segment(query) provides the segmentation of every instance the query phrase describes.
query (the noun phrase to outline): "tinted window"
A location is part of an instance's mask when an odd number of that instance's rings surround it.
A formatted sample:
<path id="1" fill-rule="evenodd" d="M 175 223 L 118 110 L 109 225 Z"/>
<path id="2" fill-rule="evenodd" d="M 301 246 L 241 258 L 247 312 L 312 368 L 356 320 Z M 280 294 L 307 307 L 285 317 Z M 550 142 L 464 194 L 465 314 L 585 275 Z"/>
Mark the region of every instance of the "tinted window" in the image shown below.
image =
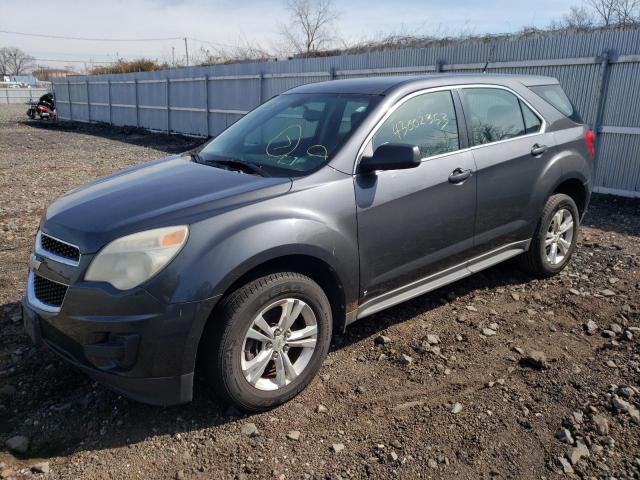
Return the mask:
<path id="1" fill-rule="evenodd" d="M 206 145 L 199 153 L 204 161 L 229 160 L 238 160 L 254 164 L 273 176 L 300 176 L 318 169 L 332 159 L 335 154 L 379 100 L 379 96 L 328 94 L 285 94 L 276 97 L 246 115 Z"/>
<path id="2" fill-rule="evenodd" d="M 423 158 L 457 150 L 459 146 L 457 123 L 451 92 L 447 91 L 440 91 L 417 96 L 406 101 L 390 115 L 373 137 L 372 144 L 374 152 L 378 146 L 387 143 L 402 143 L 416 145 L 420 148 Z"/>
<path id="3" fill-rule="evenodd" d="M 463 90 L 467 103 L 472 124 L 474 144 L 483 144 L 511 138 L 525 134 L 525 126 L 519 100 L 516 96 L 506 90 L 487 88 L 471 88 Z"/>
<path id="4" fill-rule="evenodd" d="M 524 102 L 520 101 L 520 105 L 525 125 L 525 133 L 528 134 L 535 133 L 540 131 L 542 123 L 540 119 Z"/>
<path id="5" fill-rule="evenodd" d="M 564 115 L 581 124 L 582 120 L 569 99 L 559 84 L 554 85 L 547 85 L 530 87 L 530 89 L 549 103 Z"/>

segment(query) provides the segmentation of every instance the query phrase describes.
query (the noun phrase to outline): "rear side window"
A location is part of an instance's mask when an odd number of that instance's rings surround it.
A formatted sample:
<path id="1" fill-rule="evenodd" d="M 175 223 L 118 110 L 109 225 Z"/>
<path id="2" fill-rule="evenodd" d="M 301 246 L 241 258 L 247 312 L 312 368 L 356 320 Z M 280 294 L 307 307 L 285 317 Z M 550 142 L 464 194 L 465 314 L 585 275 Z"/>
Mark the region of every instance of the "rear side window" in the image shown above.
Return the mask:
<path id="1" fill-rule="evenodd" d="M 453 100 L 450 91 L 439 91 L 416 96 L 406 101 L 389 116 L 374 135 L 372 141 L 373 150 L 384 143 L 404 143 L 418 146 L 423 158 L 446 153 L 459 149 L 459 140 L 456 116 Z"/>
<path id="2" fill-rule="evenodd" d="M 524 135 L 526 130 L 519 99 L 514 95 L 506 90 L 493 88 L 469 88 L 463 90 L 471 119 L 474 145 L 484 144 Z"/>
<path id="3" fill-rule="evenodd" d="M 532 91 L 538 95 L 554 107 L 564 115 L 578 123 L 584 123 L 575 109 L 572 103 L 558 83 L 553 85 L 546 85 L 529 87 Z"/>

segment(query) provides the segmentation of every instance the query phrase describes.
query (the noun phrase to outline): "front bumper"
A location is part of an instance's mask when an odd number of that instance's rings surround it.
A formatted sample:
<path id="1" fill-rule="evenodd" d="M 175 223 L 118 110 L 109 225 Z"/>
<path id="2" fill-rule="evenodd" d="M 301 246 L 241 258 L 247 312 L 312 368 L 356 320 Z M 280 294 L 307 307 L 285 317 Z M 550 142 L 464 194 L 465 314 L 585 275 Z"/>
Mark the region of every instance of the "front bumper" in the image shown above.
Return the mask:
<path id="1" fill-rule="evenodd" d="M 109 287 L 82 284 L 69 287 L 61 309 L 56 312 L 46 311 L 29 301 L 29 294 L 22 301 L 25 329 L 36 343 L 40 342 L 99 382 L 119 393 L 138 401 L 163 406 L 183 403 L 192 400 L 193 374 L 200 333 L 213 307 L 213 300 L 194 303 L 164 304 L 141 288 L 128 293 L 114 292 Z"/>

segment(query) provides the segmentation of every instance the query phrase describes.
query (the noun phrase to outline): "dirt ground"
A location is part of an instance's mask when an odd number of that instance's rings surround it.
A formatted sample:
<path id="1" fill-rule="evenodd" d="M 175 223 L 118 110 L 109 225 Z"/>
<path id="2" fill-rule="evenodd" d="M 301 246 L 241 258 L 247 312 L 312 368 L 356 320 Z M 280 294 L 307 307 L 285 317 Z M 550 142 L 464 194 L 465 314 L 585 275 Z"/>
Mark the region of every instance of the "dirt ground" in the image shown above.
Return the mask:
<path id="1" fill-rule="evenodd" d="M 196 380 L 195 400 L 187 405 L 169 408 L 150 407 L 127 400 L 98 385 L 48 351 L 32 348 L 20 325 L 19 302 L 24 290 L 28 260 L 39 219 L 47 204 L 76 185 L 121 168 L 195 146 L 198 140 L 96 126 L 26 122 L 23 107 L 1 107 L 0 116 L 0 478 L 205 478 L 209 479 L 490 478 L 640 478 L 640 201 L 595 195 L 584 223 L 575 255 L 565 272 L 552 279 L 536 280 L 506 263 L 352 325 L 346 335 L 337 336 L 319 377 L 297 399 L 268 413 L 246 416 L 213 400 L 202 380 Z M 15 453 L 18 444 L 28 447 L 23 453 Z"/>

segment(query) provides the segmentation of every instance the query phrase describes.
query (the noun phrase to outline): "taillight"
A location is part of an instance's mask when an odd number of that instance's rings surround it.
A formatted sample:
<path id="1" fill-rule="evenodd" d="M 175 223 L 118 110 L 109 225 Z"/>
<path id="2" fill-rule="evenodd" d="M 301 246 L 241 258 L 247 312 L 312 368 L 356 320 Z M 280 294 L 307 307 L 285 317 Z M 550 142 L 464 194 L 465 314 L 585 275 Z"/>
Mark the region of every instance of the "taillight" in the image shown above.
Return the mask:
<path id="1" fill-rule="evenodd" d="M 596 134 L 591 130 L 587 130 L 585 137 L 585 139 L 588 151 L 592 159 L 595 157 L 595 152 Z"/>

